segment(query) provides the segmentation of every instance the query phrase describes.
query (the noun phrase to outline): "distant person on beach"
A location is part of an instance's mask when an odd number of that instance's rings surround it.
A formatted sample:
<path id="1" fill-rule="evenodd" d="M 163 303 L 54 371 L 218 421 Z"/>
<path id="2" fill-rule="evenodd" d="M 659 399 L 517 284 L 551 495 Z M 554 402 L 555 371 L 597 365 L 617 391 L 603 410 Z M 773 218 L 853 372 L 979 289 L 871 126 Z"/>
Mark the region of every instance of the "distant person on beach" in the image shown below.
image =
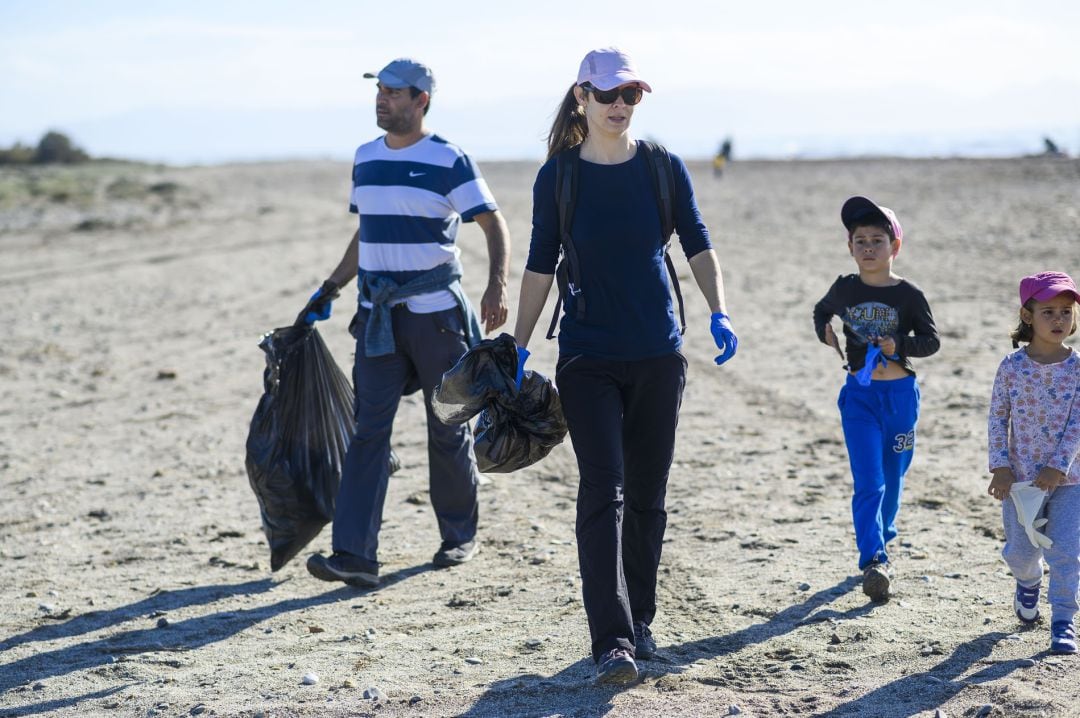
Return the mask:
<path id="1" fill-rule="evenodd" d="M 892 272 L 893 263 L 902 246 L 903 230 L 894 212 L 858 195 L 845 201 L 840 216 L 848 236 L 848 249 L 858 268 L 858 273 L 839 276 L 814 308 L 813 316 L 817 338 L 843 355 L 831 319 L 841 318 L 845 338 L 848 375 L 837 400 L 854 484 L 852 510 L 863 592 L 875 602 L 889 600 L 892 574 L 887 546 L 897 535 L 896 522 L 905 476 L 913 457 L 921 394 L 910 359 L 933 355 L 939 348 L 938 332 L 927 300 L 918 286 Z"/>
<path id="2" fill-rule="evenodd" d="M 1044 147 L 1044 155 L 1052 157 L 1065 157 L 1066 155 L 1050 137 L 1043 137 Z"/>
<path id="3" fill-rule="evenodd" d="M 713 159 L 713 170 L 714 176 L 718 177 L 722 176 L 724 169 L 731 159 L 732 147 L 732 140 L 729 138 L 725 138 Z"/>
<path id="4" fill-rule="evenodd" d="M 717 365 L 735 356 L 737 340 L 726 312 L 720 266 L 695 202 L 689 174 L 682 160 L 656 145 L 631 137 L 631 119 L 649 87 L 626 53 L 612 47 L 590 51 L 581 62 L 576 82 L 567 90 L 548 137 L 548 158 L 535 180 L 531 246 L 521 288 L 515 333 L 522 368 L 528 355 L 527 346 L 555 277 L 559 278 L 560 296 L 565 310 L 560 326 L 556 381 L 579 469 L 576 528 L 583 598 L 600 683 L 624 683 L 638 677 L 636 660 L 655 658 L 657 649 L 650 627 L 656 613 L 656 579 L 666 525 L 665 497 L 687 367 L 671 296 L 674 274 L 665 251 L 673 228 L 711 312 L 711 333 L 721 352 Z"/>
<path id="5" fill-rule="evenodd" d="M 987 493 L 1003 502 L 1002 511 L 1006 542 L 1002 554 L 1016 581 L 1013 606 L 1019 621 L 1029 624 L 1038 620 L 1043 557 L 1049 567 L 1049 602 L 1051 609 L 1051 652 L 1077 653 L 1075 618 L 1080 587 L 1080 355 L 1063 341 L 1077 331 L 1080 292 L 1069 275 L 1057 272 L 1044 272 L 1021 279 L 1019 290 L 1019 323 L 1011 335 L 1013 347 L 1026 346 L 1006 356 L 999 365 L 993 388 L 989 416 L 989 467 L 993 476 Z"/>
<path id="6" fill-rule="evenodd" d="M 482 338 L 480 325 L 460 282 L 463 271 L 455 241 L 461 222 L 476 221 L 487 237 L 489 282 L 482 298 L 480 319 L 489 333 L 506 322 L 509 238 L 506 224 L 477 166 L 460 148 L 428 130 L 424 122 L 436 84 L 429 67 L 405 57 L 391 62 L 378 73 L 363 76 L 376 79 L 375 123 L 387 133 L 357 148 L 353 167 L 350 211 L 359 215 L 359 227 L 348 242 L 343 258 L 301 313 L 307 323 L 327 318 L 340 288 L 358 276 L 359 305 L 349 329 L 356 340 L 354 371 L 356 433 L 347 451 L 333 522 L 333 555 L 311 555 L 306 566 L 316 578 L 370 587 L 379 584 L 378 539 L 389 475 L 390 437 L 401 395 L 422 388 L 427 412 L 430 495 L 442 541 L 432 560 L 440 568 L 469 562 L 477 554 L 478 474 L 468 425 L 443 425 L 431 411 L 431 395 L 445 371 Z"/>

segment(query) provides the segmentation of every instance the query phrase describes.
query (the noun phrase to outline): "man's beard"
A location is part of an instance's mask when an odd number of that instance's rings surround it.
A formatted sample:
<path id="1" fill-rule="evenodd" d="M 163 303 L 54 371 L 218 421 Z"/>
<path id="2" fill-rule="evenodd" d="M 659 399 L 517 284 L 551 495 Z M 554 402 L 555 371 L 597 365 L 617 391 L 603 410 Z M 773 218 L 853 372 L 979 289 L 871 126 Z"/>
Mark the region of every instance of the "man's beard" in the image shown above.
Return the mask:
<path id="1" fill-rule="evenodd" d="M 382 129 L 392 134 L 403 135 L 411 133 L 415 128 L 408 118 L 400 115 L 388 115 L 381 118 L 377 116 L 377 126 Z"/>

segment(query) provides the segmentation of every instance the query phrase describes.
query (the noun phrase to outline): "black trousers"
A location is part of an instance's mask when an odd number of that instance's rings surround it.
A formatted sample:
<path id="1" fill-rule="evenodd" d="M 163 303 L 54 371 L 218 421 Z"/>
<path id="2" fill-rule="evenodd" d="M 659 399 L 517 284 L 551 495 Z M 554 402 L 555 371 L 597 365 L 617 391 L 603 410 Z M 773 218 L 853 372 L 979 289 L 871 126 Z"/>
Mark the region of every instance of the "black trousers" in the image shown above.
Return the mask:
<path id="1" fill-rule="evenodd" d="M 656 579 L 666 525 L 665 497 L 687 367 L 684 357 L 678 352 L 640 361 L 615 361 L 582 356 L 560 357 L 555 377 L 580 473 L 576 528 L 584 606 L 588 619 L 594 660 L 613 648 L 622 647 L 634 652 L 633 621 L 651 622 L 656 612 Z"/>

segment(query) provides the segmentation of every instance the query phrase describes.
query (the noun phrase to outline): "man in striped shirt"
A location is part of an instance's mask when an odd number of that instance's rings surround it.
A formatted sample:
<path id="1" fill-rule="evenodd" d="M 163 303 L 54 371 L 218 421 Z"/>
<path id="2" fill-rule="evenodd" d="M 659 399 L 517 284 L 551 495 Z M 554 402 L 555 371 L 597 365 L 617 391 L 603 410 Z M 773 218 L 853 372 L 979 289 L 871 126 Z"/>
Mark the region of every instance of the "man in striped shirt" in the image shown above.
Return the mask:
<path id="1" fill-rule="evenodd" d="M 377 79 L 376 121 L 386 134 L 359 147 L 355 154 L 350 210 L 359 215 L 359 227 L 349 242 L 341 262 L 301 313 L 309 323 L 329 316 L 330 303 L 344 284 L 358 277 L 359 308 L 349 328 L 357 342 L 353 375 L 357 431 L 347 451 L 333 522 L 333 555 L 312 554 L 307 570 L 319 579 L 370 587 L 378 584 L 377 540 L 389 476 L 390 438 L 394 417 L 402 395 L 422 388 L 427 408 L 430 495 L 443 541 L 432 562 L 441 568 L 467 562 L 477 553 L 477 469 L 468 425 L 445 425 L 431 412 L 431 396 L 443 373 L 481 339 L 481 321 L 489 333 L 506 321 L 509 239 L 505 222 L 478 168 L 461 149 L 428 130 L 424 122 L 435 86 L 431 71 L 419 62 L 404 57 L 365 77 Z M 474 220 L 485 233 L 489 259 L 489 282 L 481 302 L 479 322 L 460 284 L 462 272 L 456 238 L 460 224 Z"/>

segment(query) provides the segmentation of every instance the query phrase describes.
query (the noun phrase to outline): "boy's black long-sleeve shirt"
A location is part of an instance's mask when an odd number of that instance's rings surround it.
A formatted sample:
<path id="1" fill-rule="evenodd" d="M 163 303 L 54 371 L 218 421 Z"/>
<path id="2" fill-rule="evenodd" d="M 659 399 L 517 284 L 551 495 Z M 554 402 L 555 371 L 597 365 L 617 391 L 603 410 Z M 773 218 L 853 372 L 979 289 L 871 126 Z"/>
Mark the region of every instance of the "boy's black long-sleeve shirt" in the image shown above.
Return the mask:
<path id="1" fill-rule="evenodd" d="M 863 367 L 868 345 L 867 338 L 873 336 L 892 336 L 895 340 L 900 361 L 907 373 L 916 374 L 908 358 L 930 356 L 939 349 L 940 341 L 929 305 L 922 291 L 914 284 L 905 279 L 893 286 L 873 286 L 865 284 L 857 274 L 840 275 L 822 299 L 815 305 L 813 314 L 816 333 L 820 341 L 825 342 L 825 327 L 834 315 L 844 322 L 843 330 L 849 371 L 857 371 Z"/>

